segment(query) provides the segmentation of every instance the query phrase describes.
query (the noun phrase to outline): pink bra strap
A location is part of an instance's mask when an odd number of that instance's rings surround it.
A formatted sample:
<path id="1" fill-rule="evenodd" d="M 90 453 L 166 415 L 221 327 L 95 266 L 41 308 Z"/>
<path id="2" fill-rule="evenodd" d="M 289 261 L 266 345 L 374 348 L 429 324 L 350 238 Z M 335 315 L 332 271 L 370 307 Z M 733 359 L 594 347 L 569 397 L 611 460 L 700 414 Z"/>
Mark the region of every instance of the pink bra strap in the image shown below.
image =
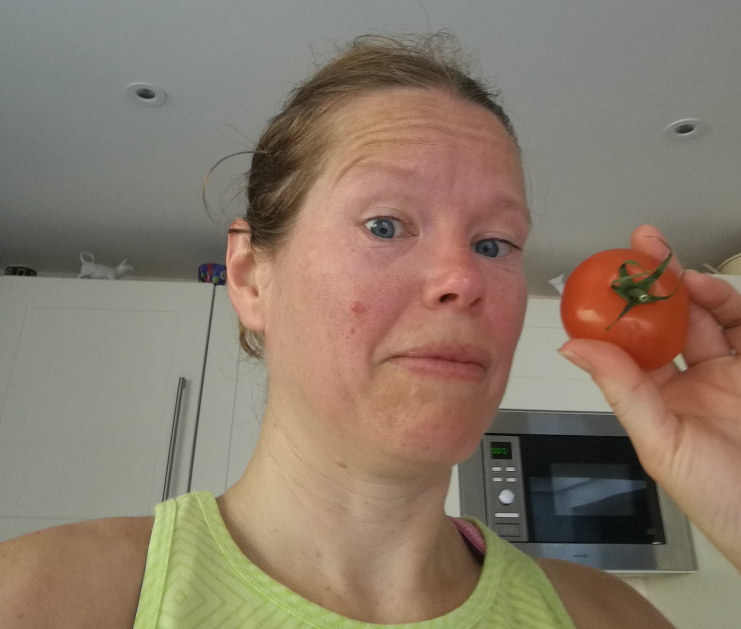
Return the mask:
<path id="1" fill-rule="evenodd" d="M 486 544 L 483 536 L 478 528 L 473 524 L 460 518 L 450 517 L 451 519 L 474 553 L 477 554 L 479 558 L 482 562 L 486 551 Z"/>

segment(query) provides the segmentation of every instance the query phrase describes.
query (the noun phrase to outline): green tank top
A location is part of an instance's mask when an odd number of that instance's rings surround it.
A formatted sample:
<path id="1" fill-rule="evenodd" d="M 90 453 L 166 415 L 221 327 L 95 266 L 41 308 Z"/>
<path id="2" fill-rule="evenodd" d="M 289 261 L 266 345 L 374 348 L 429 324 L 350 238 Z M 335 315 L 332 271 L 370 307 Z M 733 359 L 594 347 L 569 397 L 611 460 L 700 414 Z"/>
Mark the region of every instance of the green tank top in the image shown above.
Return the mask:
<path id="1" fill-rule="evenodd" d="M 475 517 L 461 518 L 475 525 L 483 535 L 486 545 L 480 579 L 472 594 L 461 606 L 444 615 L 424 622 L 387 625 L 365 623 L 339 615 L 304 598 L 272 578 L 249 560 L 241 551 L 228 532 L 213 494 L 209 492 L 192 492 L 156 505 L 155 518 L 147 555 L 145 572 L 133 629 L 296 629 L 310 627 L 317 629 L 353 629 L 385 627 L 415 629 L 574 629 L 574 625 L 548 579 L 532 559 L 498 536 Z"/>

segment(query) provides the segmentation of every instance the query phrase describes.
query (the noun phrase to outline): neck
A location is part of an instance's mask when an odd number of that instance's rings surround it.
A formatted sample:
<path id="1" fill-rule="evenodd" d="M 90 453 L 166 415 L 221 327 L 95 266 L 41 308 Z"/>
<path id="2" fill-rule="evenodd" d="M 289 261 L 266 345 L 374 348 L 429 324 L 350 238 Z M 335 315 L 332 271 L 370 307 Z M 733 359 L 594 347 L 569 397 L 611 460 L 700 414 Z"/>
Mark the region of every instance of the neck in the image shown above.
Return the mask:
<path id="1" fill-rule="evenodd" d="M 362 621 L 389 624 L 427 620 L 452 611 L 469 597 L 478 580 L 481 568 L 442 509 L 450 480 L 450 468 L 428 475 L 402 478 L 372 474 L 349 461 L 339 463 L 332 457 L 311 447 L 303 453 L 266 414 L 257 446 L 242 478 L 217 500 L 230 534 L 245 555 L 270 576 L 311 601 L 340 614 Z"/>

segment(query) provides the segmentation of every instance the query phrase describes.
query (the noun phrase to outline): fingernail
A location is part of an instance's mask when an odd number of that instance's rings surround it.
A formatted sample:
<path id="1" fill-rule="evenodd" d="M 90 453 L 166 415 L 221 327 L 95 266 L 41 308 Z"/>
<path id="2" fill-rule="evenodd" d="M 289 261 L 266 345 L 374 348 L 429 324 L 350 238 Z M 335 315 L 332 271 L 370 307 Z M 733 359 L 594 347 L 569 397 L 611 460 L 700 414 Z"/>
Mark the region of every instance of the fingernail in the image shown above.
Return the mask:
<path id="1" fill-rule="evenodd" d="M 558 349 L 558 353 L 568 360 L 573 364 L 583 370 L 590 374 L 591 370 L 587 364 L 581 359 L 571 352 L 566 350 Z"/>

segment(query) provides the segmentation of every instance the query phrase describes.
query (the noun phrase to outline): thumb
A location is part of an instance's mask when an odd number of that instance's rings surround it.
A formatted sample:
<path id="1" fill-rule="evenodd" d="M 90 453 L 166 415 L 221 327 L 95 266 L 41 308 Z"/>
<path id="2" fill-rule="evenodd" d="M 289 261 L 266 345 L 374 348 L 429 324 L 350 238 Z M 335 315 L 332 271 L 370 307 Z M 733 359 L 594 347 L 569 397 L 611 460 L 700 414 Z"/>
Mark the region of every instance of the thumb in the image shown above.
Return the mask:
<path id="1" fill-rule="evenodd" d="M 656 480 L 666 475 L 671 466 L 677 426 L 677 418 L 667 410 L 659 391 L 652 380 L 623 349 L 613 344 L 601 341 L 582 339 L 571 339 L 557 351 L 578 367 L 588 372 L 628 435 L 646 472 Z"/>

